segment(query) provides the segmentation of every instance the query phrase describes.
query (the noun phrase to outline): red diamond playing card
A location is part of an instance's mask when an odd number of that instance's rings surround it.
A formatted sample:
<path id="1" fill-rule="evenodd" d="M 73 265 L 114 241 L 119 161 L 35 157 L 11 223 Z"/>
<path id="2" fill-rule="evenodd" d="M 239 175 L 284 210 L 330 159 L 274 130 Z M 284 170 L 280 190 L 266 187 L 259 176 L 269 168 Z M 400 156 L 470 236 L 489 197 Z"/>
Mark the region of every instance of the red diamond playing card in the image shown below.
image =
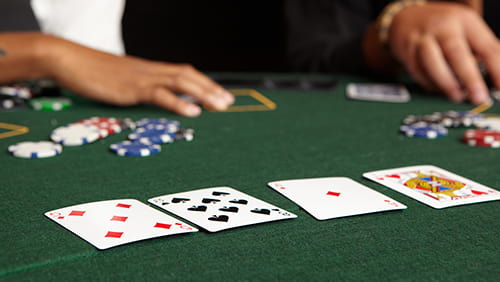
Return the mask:
<path id="1" fill-rule="evenodd" d="M 136 200 L 130 199 L 115 200 L 89 203 L 69 207 L 47 212 L 45 215 L 72 232 L 79 236 L 99 249 L 104 249 L 136 241 L 157 237 L 190 232 L 196 232 L 197 229 Z"/>

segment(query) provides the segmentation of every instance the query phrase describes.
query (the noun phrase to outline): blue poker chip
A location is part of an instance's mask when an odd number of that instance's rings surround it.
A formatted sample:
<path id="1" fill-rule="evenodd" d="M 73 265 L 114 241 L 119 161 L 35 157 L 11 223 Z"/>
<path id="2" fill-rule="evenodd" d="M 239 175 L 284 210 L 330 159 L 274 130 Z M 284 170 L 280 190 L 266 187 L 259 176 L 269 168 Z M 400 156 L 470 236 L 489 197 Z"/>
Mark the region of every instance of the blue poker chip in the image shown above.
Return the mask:
<path id="1" fill-rule="evenodd" d="M 156 128 L 162 126 L 166 128 L 170 132 L 174 132 L 178 131 L 180 127 L 180 123 L 178 121 L 174 120 L 170 120 L 163 118 L 155 119 L 151 119 L 146 118 L 136 121 L 136 123 L 137 127 L 141 128 L 149 128 L 147 129 Z"/>
<path id="2" fill-rule="evenodd" d="M 156 144 L 147 143 L 139 141 L 124 141 L 110 145 L 110 150 L 116 154 L 120 156 L 139 156 L 141 157 L 153 155 L 158 153 L 161 151 L 161 147 Z"/>
<path id="3" fill-rule="evenodd" d="M 127 136 L 131 141 L 142 141 L 146 143 L 158 144 L 171 143 L 175 140 L 177 130 L 172 132 L 170 128 L 166 127 L 163 125 L 148 125 L 148 128 L 141 127 L 136 130 Z"/>
<path id="4" fill-rule="evenodd" d="M 448 131 L 444 126 L 435 124 L 429 124 L 425 122 L 419 122 L 409 125 L 404 125 L 400 127 L 400 131 L 406 135 L 406 136 L 413 137 L 432 139 L 445 136 L 447 135 Z"/>

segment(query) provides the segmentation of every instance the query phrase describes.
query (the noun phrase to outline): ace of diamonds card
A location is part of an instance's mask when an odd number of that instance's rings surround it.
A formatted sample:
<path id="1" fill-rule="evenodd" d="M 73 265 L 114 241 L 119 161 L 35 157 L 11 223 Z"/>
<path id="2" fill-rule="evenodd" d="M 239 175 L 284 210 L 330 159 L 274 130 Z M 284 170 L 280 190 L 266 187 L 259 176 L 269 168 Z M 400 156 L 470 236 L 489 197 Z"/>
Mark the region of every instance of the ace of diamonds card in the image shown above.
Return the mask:
<path id="1" fill-rule="evenodd" d="M 322 178 L 317 178 L 286 180 L 275 181 L 268 183 L 270 187 L 296 203 L 318 220 L 323 220 L 385 211 L 406 209 L 406 206 L 398 202 L 347 177 L 326 177 Z"/>

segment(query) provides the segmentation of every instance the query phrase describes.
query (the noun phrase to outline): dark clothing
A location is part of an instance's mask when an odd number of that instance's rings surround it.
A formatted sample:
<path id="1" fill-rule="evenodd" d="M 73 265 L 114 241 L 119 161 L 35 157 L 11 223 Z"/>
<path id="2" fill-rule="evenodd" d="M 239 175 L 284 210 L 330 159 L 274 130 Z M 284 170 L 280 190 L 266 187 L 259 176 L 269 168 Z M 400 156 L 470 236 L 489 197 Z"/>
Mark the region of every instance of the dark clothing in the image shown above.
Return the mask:
<path id="1" fill-rule="evenodd" d="M 332 72 L 340 71 L 359 72 L 365 69 L 362 56 L 362 37 L 368 25 L 375 20 L 384 7 L 391 1 L 383 1 L 375 0 L 371 1 L 361 0 L 294 0 L 285 2 L 285 14 L 288 26 L 287 51 L 292 68 L 299 71 Z"/>
<path id="2" fill-rule="evenodd" d="M 0 32 L 11 31 L 38 31 L 39 27 L 34 14 L 33 13 L 30 3 L 30 0 L 0 0 Z"/>
<path id="3" fill-rule="evenodd" d="M 364 65 L 362 50 L 362 38 L 368 26 L 375 21 L 385 6 L 392 1 L 364 0 L 291 0 L 285 2 L 285 7 L 288 36 L 287 41 L 288 45 L 287 52 L 288 60 L 295 71 L 326 72 L 366 72 L 368 68 Z M 484 17 L 490 26 L 498 35 L 500 31 L 500 22 L 496 14 L 500 9 L 500 1 L 484 0 Z"/>

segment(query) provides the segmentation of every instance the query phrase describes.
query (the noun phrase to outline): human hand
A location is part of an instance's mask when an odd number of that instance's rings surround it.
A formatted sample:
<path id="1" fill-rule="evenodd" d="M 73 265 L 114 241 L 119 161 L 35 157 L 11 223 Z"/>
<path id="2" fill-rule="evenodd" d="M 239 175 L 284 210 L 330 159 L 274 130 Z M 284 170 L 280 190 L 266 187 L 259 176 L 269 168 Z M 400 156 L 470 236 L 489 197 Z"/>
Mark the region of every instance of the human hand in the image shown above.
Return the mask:
<path id="1" fill-rule="evenodd" d="M 477 60 L 484 63 L 496 88 L 500 90 L 500 46 L 499 41 L 478 13 L 464 5 L 453 3 L 445 3 L 429 2 L 423 5 L 409 6 L 400 11 L 394 18 L 389 31 L 389 46 L 392 53 L 418 83 L 428 90 L 439 90 L 445 93 L 452 101 L 459 102 L 467 99 L 476 105 L 490 100 L 488 90 L 479 70 Z"/>
<path id="2" fill-rule="evenodd" d="M 116 105 L 127 106 L 142 103 L 154 104 L 184 116 L 198 116 L 201 112 L 201 107 L 177 97 L 174 92 L 182 93 L 193 98 L 207 108 L 217 110 L 224 110 L 234 102 L 234 97 L 222 87 L 188 64 L 175 64 L 151 61 L 128 56 L 117 56 L 87 48 L 64 40 L 51 37 L 51 45 L 56 46 L 47 58 L 45 65 L 52 77 L 67 88 L 88 98 Z"/>

